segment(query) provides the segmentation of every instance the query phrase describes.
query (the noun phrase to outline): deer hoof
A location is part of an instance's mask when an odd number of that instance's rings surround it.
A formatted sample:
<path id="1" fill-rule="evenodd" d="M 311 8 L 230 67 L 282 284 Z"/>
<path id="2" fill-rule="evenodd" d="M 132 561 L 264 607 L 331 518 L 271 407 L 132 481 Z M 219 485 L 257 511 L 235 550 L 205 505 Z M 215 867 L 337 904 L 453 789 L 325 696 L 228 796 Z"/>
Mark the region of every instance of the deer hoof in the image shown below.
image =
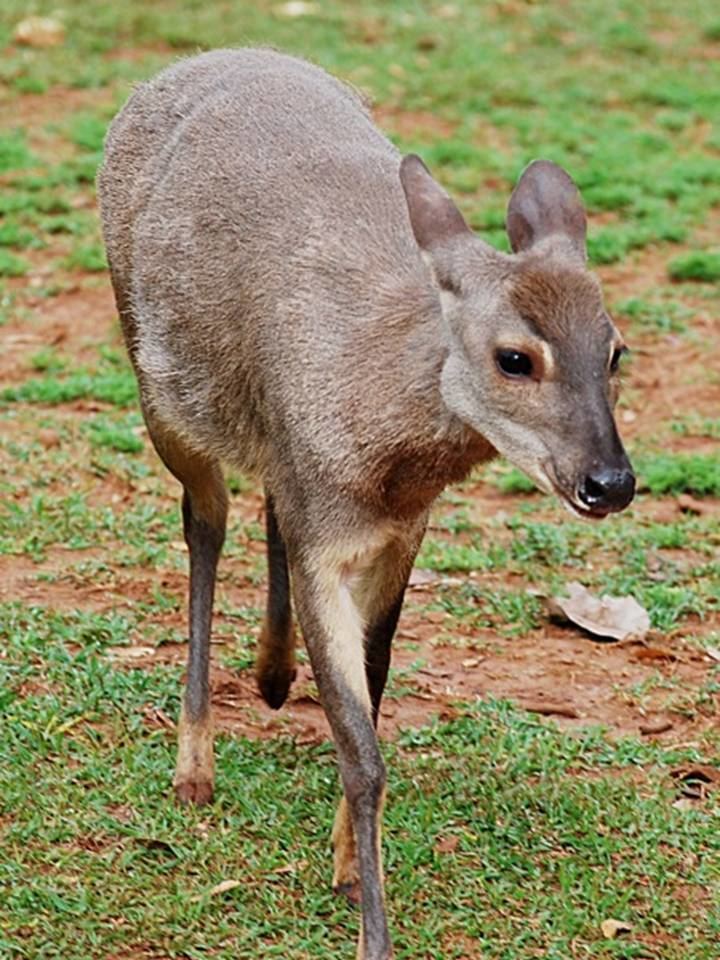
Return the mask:
<path id="1" fill-rule="evenodd" d="M 284 703 L 288 695 L 291 686 L 296 677 L 297 672 L 294 667 L 290 669 L 270 667 L 258 669 L 257 681 L 260 692 L 266 703 L 273 709 L 279 709 Z"/>
<path id="2" fill-rule="evenodd" d="M 181 805 L 204 805 L 212 802 L 214 787 L 213 782 L 202 778 L 201 780 L 183 780 L 175 783 L 174 786 L 176 799 Z"/>
<path id="3" fill-rule="evenodd" d="M 333 885 L 333 893 L 337 896 L 343 896 L 354 906 L 358 906 L 362 903 L 361 888 L 358 880 L 343 882 Z"/>

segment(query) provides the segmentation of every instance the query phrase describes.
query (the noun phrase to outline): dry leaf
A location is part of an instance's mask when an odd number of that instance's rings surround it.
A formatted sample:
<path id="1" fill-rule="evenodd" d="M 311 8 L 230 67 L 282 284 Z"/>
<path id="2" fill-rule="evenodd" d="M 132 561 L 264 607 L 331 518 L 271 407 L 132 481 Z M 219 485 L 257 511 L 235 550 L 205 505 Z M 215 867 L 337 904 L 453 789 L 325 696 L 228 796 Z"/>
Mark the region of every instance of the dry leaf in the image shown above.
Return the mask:
<path id="1" fill-rule="evenodd" d="M 455 852 L 459 843 L 459 836 L 452 835 L 436 841 L 434 848 L 437 853 L 446 854 Z"/>
<path id="2" fill-rule="evenodd" d="M 150 851 L 157 851 L 177 859 L 178 854 L 170 843 L 162 839 L 150 837 L 137 837 L 135 842 Z"/>
<path id="3" fill-rule="evenodd" d="M 680 494 L 677 499 L 678 508 L 683 512 L 698 515 L 702 515 L 714 512 L 711 505 L 688 494 Z"/>
<path id="4" fill-rule="evenodd" d="M 615 919 L 610 918 L 603 921 L 600 926 L 604 937 L 607 939 L 612 939 L 617 937 L 622 934 L 629 933 L 633 930 L 632 925 Z"/>
<path id="5" fill-rule="evenodd" d="M 191 898 L 193 902 L 197 902 L 209 897 L 220 895 L 238 887 L 241 886 L 241 881 L 229 879 L 220 882 L 214 886 L 208 891 L 202 894 L 199 894 Z"/>
<path id="6" fill-rule="evenodd" d="M 13 37 L 15 42 L 22 45 L 38 48 L 45 48 L 59 45 L 63 43 L 65 35 L 65 28 L 58 20 L 48 17 L 31 16 L 22 20 L 15 29 Z"/>
<path id="7" fill-rule="evenodd" d="M 708 764 L 695 763 L 684 766 L 671 771 L 671 776 L 677 781 L 680 793 L 691 800 L 704 800 L 710 791 L 720 787 L 720 769 Z"/>
<path id="8" fill-rule="evenodd" d="M 720 648 L 712 646 L 707 646 L 704 651 L 706 655 L 716 662 L 720 662 Z"/>
<path id="9" fill-rule="evenodd" d="M 440 578 L 434 571 L 418 568 L 413 568 L 408 581 L 408 587 L 421 587 L 437 583 Z"/>
<path id="10" fill-rule="evenodd" d="M 270 871 L 270 874 L 275 875 L 282 875 L 291 874 L 302 870 L 307 867 L 308 861 L 306 860 L 299 860 L 294 862 L 290 862 L 274 870 Z"/>
<path id="11" fill-rule="evenodd" d="M 626 640 L 632 638 L 642 639 L 651 627 L 648 613 L 634 598 L 605 596 L 599 598 L 590 593 L 583 585 L 577 582 L 567 584 L 568 597 L 557 596 L 548 599 L 548 607 L 551 614 L 562 616 L 595 636 L 620 640 Z"/>
<path id="12" fill-rule="evenodd" d="M 211 888 L 208 895 L 212 897 L 224 893 L 241 886 L 241 881 L 229 879 L 220 882 Z"/>
<path id="13" fill-rule="evenodd" d="M 275 8 L 276 12 L 282 16 L 293 18 L 298 18 L 315 14 L 318 10 L 317 4 L 312 2 L 306 2 L 306 0 L 289 0 L 289 2 L 284 3 Z"/>
<path id="14" fill-rule="evenodd" d="M 322 743 L 327 739 L 326 734 L 317 727 L 313 725 L 307 724 L 295 737 L 295 742 L 299 745 L 318 745 Z"/>
<path id="15" fill-rule="evenodd" d="M 117 647 L 109 647 L 106 651 L 109 657 L 116 660 L 135 660 L 154 655 L 156 651 L 154 647 L 138 645 L 139 646 Z"/>
<path id="16" fill-rule="evenodd" d="M 670 650 L 665 648 L 653 647 L 649 646 L 647 647 L 641 647 L 633 653 L 633 659 L 637 661 L 673 661 L 677 660 L 677 656 Z"/>
<path id="17" fill-rule="evenodd" d="M 638 725 L 639 732 L 643 735 L 651 735 L 663 733 L 673 728 L 673 722 L 666 718 L 656 718 L 652 720 L 646 720 Z"/>
<path id="18" fill-rule="evenodd" d="M 524 710 L 542 715 L 554 715 L 563 716 L 572 719 L 577 719 L 580 715 L 577 709 L 570 704 L 547 701 L 542 700 L 521 702 L 519 704 Z"/>
<path id="19" fill-rule="evenodd" d="M 148 724 L 163 727 L 172 730 L 176 729 L 176 724 L 161 708 L 149 705 L 146 705 L 142 710 L 143 717 Z"/>
<path id="20" fill-rule="evenodd" d="M 454 671 L 441 667 L 426 666 L 428 667 L 420 667 L 417 672 L 428 676 L 443 679 L 452 677 Z"/>

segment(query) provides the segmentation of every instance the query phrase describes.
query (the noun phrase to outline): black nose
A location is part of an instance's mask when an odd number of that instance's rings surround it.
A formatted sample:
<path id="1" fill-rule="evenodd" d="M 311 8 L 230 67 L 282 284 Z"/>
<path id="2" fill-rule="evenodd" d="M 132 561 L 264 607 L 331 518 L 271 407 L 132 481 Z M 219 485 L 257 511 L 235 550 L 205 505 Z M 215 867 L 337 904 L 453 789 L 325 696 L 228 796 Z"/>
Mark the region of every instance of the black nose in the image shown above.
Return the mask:
<path id="1" fill-rule="evenodd" d="M 635 490 L 635 477 L 632 471 L 627 468 L 620 469 L 603 467 L 596 470 L 586 476 L 579 486 L 578 493 L 580 499 L 590 510 L 617 511 L 622 510 L 632 501 Z"/>

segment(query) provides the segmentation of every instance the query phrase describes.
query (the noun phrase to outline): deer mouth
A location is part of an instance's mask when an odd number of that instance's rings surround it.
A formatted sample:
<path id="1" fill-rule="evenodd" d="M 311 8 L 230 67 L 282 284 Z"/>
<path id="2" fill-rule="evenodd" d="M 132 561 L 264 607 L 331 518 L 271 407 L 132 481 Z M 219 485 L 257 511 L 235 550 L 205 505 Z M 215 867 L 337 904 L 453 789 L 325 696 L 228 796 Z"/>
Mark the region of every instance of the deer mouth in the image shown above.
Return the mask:
<path id="1" fill-rule="evenodd" d="M 570 496 L 558 487 L 554 489 L 563 504 L 573 514 L 587 520 L 601 520 L 607 517 L 611 511 L 606 508 L 589 508 L 579 503 L 574 495 Z"/>
<path id="2" fill-rule="evenodd" d="M 613 510 L 603 506 L 589 507 L 581 502 L 575 488 L 570 491 L 559 481 L 553 464 L 550 462 L 545 465 L 545 477 L 549 485 L 564 506 L 571 513 L 586 520 L 598 521 L 607 517 Z"/>

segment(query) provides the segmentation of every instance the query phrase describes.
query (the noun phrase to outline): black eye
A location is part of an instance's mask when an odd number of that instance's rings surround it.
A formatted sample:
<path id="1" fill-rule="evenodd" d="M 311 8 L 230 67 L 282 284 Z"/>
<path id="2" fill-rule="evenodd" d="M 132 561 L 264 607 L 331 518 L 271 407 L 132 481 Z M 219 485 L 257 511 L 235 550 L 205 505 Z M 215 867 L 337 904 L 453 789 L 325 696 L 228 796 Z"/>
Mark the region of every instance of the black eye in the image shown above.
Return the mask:
<path id="1" fill-rule="evenodd" d="M 498 349 L 495 354 L 496 363 L 503 374 L 509 377 L 519 378 L 522 377 L 531 377 L 533 370 L 533 363 L 531 358 L 528 354 L 518 351 L 510 349 Z"/>
<path id="2" fill-rule="evenodd" d="M 614 348 L 610 362 L 610 370 L 611 374 L 618 373 L 621 357 L 628 352 L 625 346 Z"/>

